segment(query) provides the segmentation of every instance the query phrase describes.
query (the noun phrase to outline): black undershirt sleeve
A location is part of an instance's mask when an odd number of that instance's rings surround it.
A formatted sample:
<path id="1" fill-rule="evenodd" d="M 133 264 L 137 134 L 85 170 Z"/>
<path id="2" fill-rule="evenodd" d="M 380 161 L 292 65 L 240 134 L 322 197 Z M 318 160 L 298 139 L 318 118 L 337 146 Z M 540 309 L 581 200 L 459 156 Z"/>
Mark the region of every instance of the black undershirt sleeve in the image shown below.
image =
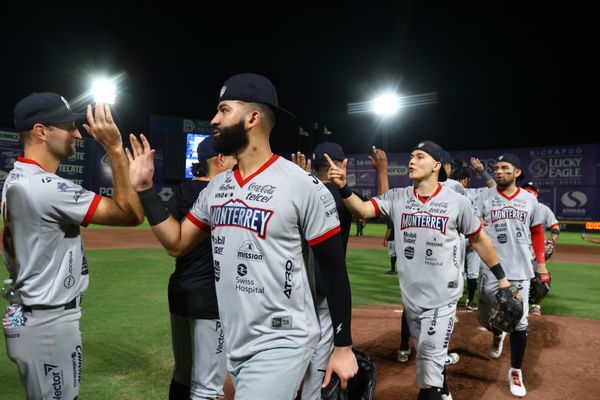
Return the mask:
<path id="1" fill-rule="evenodd" d="M 316 245 L 312 246 L 314 256 L 320 268 L 324 281 L 327 300 L 331 316 L 334 333 L 334 344 L 338 347 L 352 345 L 351 330 L 351 293 L 349 281 L 347 273 L 344 253 L 342 245 L 341 235 L 339 233 Z"/>

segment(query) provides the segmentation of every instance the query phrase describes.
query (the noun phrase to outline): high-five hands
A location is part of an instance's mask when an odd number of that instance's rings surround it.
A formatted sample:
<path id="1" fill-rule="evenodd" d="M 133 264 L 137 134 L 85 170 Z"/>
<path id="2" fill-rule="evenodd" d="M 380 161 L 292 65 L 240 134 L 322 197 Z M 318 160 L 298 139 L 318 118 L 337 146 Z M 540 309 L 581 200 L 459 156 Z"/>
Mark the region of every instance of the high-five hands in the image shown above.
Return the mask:
<path id="1" fill-rule="evenodd" d="M 134 134 L 130 134 L 130 139 L 132 150 L 126 147 L 126 152 L 129 163 L 129 172 L 130 180 L 136 192 L 138 192 L 149 189 L 153 186 L 154 158 L 155 150 L 150 148 L 150 144 L 144 135 L 142 133 L 139 140 Z"/>
<path id="2" fill-rule="evenodd" d="M 86 112 L 88 124 L 82 124 L 88 134 L 101 144 L 106 149 L 116 149 L 122 150 L 122 141 L 120 132 L 113 119 L 109 105 L 98 102 L 95 106 L 95 113 L 92 113 L 92 106 L 88 104 Z"/>

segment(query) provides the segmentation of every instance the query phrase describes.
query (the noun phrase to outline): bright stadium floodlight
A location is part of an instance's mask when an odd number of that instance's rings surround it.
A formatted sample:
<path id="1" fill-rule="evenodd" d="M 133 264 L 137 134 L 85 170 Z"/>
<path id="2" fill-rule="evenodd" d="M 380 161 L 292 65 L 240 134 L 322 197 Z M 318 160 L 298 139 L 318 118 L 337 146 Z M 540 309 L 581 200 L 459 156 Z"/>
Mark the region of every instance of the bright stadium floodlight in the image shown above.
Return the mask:
<path id="1" fill-rule="evenodd" d="M 374 113 L 381 116 L 390 116 L 396 113 L 399 109 L 401 105 L 400 102 L 400 97 L 394 94 L 385 94 L 379 96 L 373 100 L 372 104 Z"/>
<path id="2" fill-rule="evenodd" d="M 91 92 L 95 102 L 99 102 L 111 105 L 115 103 L 116 97 L 116 86 L 112 79 L 97 79 L 93 81 L 92 86 Z"/>

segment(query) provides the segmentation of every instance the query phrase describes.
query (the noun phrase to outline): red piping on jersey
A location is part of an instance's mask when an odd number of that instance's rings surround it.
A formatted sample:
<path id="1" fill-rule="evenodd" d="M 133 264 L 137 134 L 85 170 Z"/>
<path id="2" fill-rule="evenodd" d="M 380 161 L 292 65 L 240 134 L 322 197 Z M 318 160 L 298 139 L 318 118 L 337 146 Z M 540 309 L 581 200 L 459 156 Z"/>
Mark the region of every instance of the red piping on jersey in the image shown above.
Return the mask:
<path id="1" fill-rule="evenodd" d="M 544 232 L 541 224 L 536 225 L 530 228 L 532 245 L 537 263 L 545 263 L 545 251 Z"/>
<path id="2" fill-rule="evenodd" d="M 379 218 L 380 216 L 380 209 L 377 202 L 374 198 L 371 198 L 370 201 L 373 205 L 375 209 L 376 217 Z"/>
<path id="3" fill-rule="evenodd" d="M 186 216 L 186 218 L 200 229 L 206 232 L 210 233 L 211 230 L 209 225 L 206 224 L 200 220 L 196 218 L 193 214 L 189 213 Z"/>
<path id="4" fill-rule="evenodd" d="M 481 223 L 479 227 L 475 232 L 465 235 L 468 238 L 470 238 L 475 236 L 479 234 L 483 228 L 483 226 Z"/>
<path id="5" fill-rule="evenodd" d="M 502 192 L 498 190 L 498 187 L 496 187 L 496 189 L 500 195 L 504 197 L 506 199 L 510 201 L 516 197 L 520 192 L 520 187 L 517 187 L 517 189 L 515 193 L 511 196 L 510 197 L 506 195 Z"/>
<path id="6" fill-rule="evenodd" d="M 441 191 L 442 187 L 443 186 L 439 183 L 438 182 L 438 186 L 433 194 L 427 198 L 423 197 L 416 192 L 416 187 L 413 187 L 413 193 L 416 198 L 424 204 L 431 200 L 434 197 Z"/>
<path id="7" fill-rule="evenodd" d="M 255 172 L 246 178 L 242 178 L 241 173 L 238 167 L 234 167 L 234 176 L 240 188 L 242 187 L 256 176 L 261 173 L 265 170 L 280 157 L 274 153 L 271 158 L 264 164 Z"/>
<path id="8" fill-rule="evenodd" d="M 99 194 L 95 194 L 95 195 L 82 222 L 81 221 L 81 226 L 86 227 L 87 227 L 92 220 L 95 213 L 100 202 L 102 198 Z"/>
<path id="9" fill-rule="evenodd" d="M 50 172 L 46 170 L 39 164 L 39 163 L 31 159 L 26 158 L 24 157 L 18 156 L 17 161 L 23 163 L 35 165 L 47 172 Z"/>
<path id="10" fill-rule="evenodd" d="M 319 236 L 307 242 L 310 247 L 314 246 L 323 242 L 341 231 L 341 229 L 339 225 Z"/>

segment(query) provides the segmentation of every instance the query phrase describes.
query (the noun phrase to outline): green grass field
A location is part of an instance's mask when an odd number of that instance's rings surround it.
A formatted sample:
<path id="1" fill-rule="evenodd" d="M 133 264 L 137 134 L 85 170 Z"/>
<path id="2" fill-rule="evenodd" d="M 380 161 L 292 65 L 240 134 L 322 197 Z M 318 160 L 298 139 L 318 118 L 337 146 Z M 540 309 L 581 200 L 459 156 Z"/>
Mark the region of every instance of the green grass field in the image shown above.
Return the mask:
<path id="1" fill-rule="evenodd" d="M 85 371 L 80 397 L 85 399 L 166 399 L 172 364 L 169 323 L 166 293 L 168 278 L 173 268 L 173 260 L 160 249 L 128 250 L 87 250 L 90 269 L 90 286 L 85 295 L 81 325 L 84 343 Z M 544 301 L 543 310 L 544 314 L 557 314 L 600 319 L 600 297 L 596 294 L 600 283 L 600 266 L 551 262 L 549 266 L 553 274 L 553 289 L 550 296 Z M 389 257 L 384 249 L 348 250 L 348 266 L 351 283 L 354 306 L 401 303 L 397 277 L 385 274 L 389 269 Z M 15 365 L 7 359 L 4 346 L 0 352 L 0 384 L 3 399 L 24 399 L 24 393 L 19 381 Z M 4 278 L 6 273 L 2 270 L 0 278 Z M 371 229 L 376 228 L 376 224 L 371 224 Z"/>
<path id="2" fill-rule="evenodd" d="M 581 240 L 581 233 L 575 232 L 562 232 L 559 237 L 557 241 L 560 244 L 568 244 L 586 246 L 595 247 L 600 245 Z M 373 223 L 367 223 L 363 231 L 365 235 L 370 236 L 379 236 L 384 237 L 387 227 L 385 224 Z M 353 237 L 356 233 L 356 227 L 353 223 L 351 230 L 351 234 Z M 600 235 L 596 234 L 588 234 L 589 237 L 600 238 Z M 549 234 L 546 235 L 549 237 Z"/>

